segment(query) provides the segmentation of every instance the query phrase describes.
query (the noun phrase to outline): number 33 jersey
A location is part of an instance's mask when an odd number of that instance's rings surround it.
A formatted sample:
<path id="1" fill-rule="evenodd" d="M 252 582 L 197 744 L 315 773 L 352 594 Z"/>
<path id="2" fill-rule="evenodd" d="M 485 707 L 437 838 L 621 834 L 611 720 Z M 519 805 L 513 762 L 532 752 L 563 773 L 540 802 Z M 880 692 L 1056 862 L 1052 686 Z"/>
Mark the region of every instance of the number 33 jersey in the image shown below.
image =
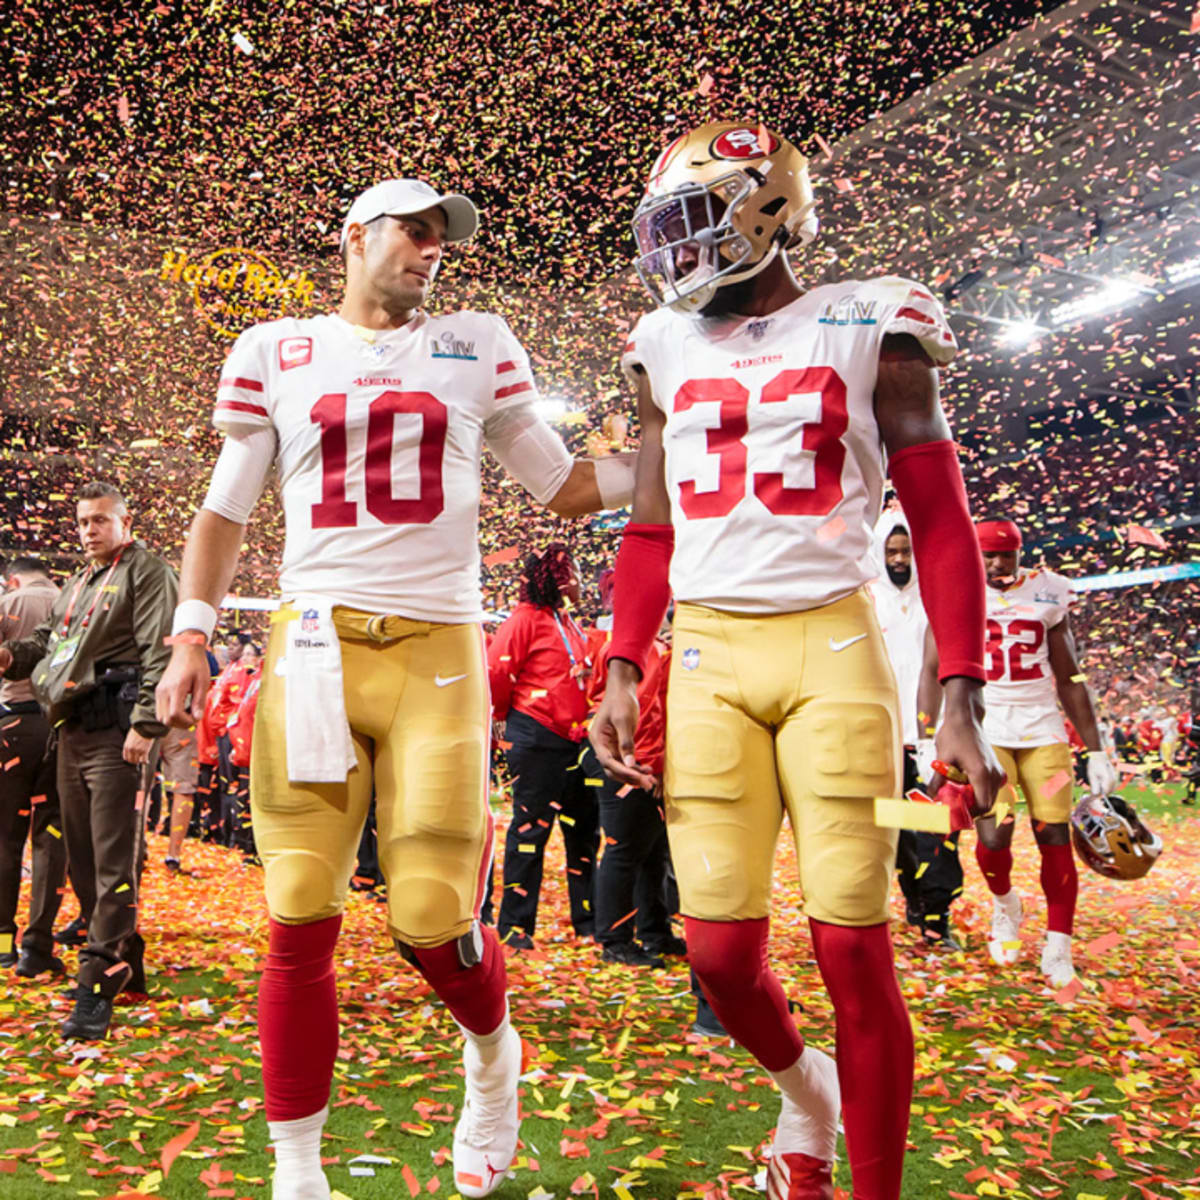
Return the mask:
<path id="1" fill-rule="evenodd" d="M 882 338 L 889 333 L 914 335 L 935 364 L 950 362 L 957 346 L 940 305 L 929 291 L 907 279 L 889 277 L 820 286 L 766 317 L 688 318 L 663 307 L 642 317 L 634 330 L 621 362 L 628 375 L 640 366 L 648 376 L 655 404 L 664 412 L 665 475 L 676 536 L 670 583 L 676 599 L 731 612 L 757 614 L 800 611 L 830 603 L 854 591 L 876 575 L 867 558 L 881 507 L 885 458 L 873 404 Z"/>
<path id="2" fill-rule="evenodd" d="M 1046 569 L 1022 575 L 1014 585 L 1004 590 L 987 587 L 985 714 L 984 732 L 989 742 L 1009 749 L 1068 741 L 1049 657 L 1048 632 L 1066 620 L 1072 591 L 1068 579 Z"/>
<path id="3" fill-rule="evenodd" d="M 421 313 L 399 330 L 362 332 L 334 314 L 254 325 L 239 337 L 222 370 L 213 422 L 223 431 L 270 426 L 277 432 L 276 463 L 286 522 L 286 543 L 279 584 L 284 597 L 313 593 L 354 608 L 438 622 L 470 622 L 482 619 L 477 531 L 482 443 L 519 407 L 537 399 L 528 357 L 503 321 L 489 313 L 463 312 L 434 318 Z"/>

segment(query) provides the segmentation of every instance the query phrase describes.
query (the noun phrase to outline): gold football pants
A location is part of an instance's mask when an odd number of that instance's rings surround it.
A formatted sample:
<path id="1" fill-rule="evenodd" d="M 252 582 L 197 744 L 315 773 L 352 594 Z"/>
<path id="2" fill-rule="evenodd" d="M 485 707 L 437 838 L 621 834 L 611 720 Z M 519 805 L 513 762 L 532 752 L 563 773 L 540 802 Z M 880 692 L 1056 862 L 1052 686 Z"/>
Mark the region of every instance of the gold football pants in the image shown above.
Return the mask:
<path id="1" fill-rule="evenodd" d="M 749 617 L 681 603 L 676 610 L 666 724 L 667 825 L 684 914 L 707 920 L 755 919 L 768 915 L 776 843 L 785 809 L 793 830 L 807 915 L 824 922 L 859 927 L 886 921 L 898 831 L 874 825 L 873 797 L 901 794 L 900 726 L 895 683 L 870 599 L 861 591 L 826 606 L 798 613 Z"/>
<path id="2" fill-rule="evenodd" d="M 286 607 L 273 624 L 261 681 L 251 765 L 251 805 L 256 842 L 265 870 L 266 895 L 272 918 L 291 925 L 313 922 L 342 912 L 372 794 L 376 794 L 379 862 L 387 882 L 388 928 L 393 937 L 412 946 L 436 946 L 466 932 L 477 914 L 491 858 L 492 822 L 487 802 L 490 703 L 483 634 L 480 626 L 437 624 L 334 607 L 333 617 L 341 645 L 346 712 L 358 762 L 343 784 L 293 784 L 287 778 L 285 680 L 276 668 L 287 652 L 287 622 L 300 614 Z"/>
<path id="3" fill-rule="evenodd" d="M 993 749 L 1009 780 L 999 794 L 996 800 L 1015 808 L 1017 797 L 1014 785 L 1019 784 L 1033 819 L 1048 824 L 1069 823 L 1074 796 L 1072 755 L 1069 743 L 1063 742 L 1036 746 L 1009 748 L 994 745 Z"/>

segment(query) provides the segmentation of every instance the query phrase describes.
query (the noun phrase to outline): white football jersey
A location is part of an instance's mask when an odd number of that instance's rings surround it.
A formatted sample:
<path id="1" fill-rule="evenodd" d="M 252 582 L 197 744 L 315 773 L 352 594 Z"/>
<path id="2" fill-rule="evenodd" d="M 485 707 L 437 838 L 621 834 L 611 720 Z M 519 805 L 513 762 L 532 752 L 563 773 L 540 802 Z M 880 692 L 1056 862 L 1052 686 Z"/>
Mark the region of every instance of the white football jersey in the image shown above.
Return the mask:
<path id="1" fill-rule="evenodd" d="M 889 659 L 896 679 L 900 708 L 903 743 L 915 746 L 919 738 L 932 736 L 918 728 L 917 697 L 923 660 L 923 652 L 928 622 L 915 577 L 903 588 L 898 588 L 884 575 L 871 582 L 869 588 Z"/>
<path id="2" fill-rule="evenodd" d="M 732 612 L 758 614 L 799 611 L 832 602 L 856 590 L 876 574 L 867 558 L 884 485 L 885 457 L 872 405 L 882 338 L 887 333 L 913 334 L 936 363 L 950 362 L 957 346 L 940 305 L 928 290 L 907 279 L 888 277 L 820 286 L 766 317 L 692 318 L 662 307 L 644 316 L 633 331 L 621 363 L 629 375 L 639 365 L 649 377 L 654 401 L 664 412 L 665 473 L 676 537 L 670 582 L 676 599 Z"/>
<path id="3" fill-rule="evenodd" d="M 477 533 L 482 445 L 508 407 L 528 404 L 537 396 L 528 357 L 502 319 L 490 314 L 465 311 L 435 318 L 421 313 L 401 329 L 367 335 L 335 315 L 284 319 L 253 326 L 238 338 L 222 370 L 214 421 L 219 429 L 272 425 L 277 435 L 277 468 L 286 521 L 286 543 L 279 584 L 284 598 L 311 593 L 357 609 L 447 623 L 482 620 Z"/>
<path id="4" fill-rule="evenodd" d="M 986 681 L 984 691 L 985 714 L 984 733 L 992 744 L 1012 749 L 1068 741 L 1049 658 L 1048 632 L 1066 618 L 1070 604 L 1071 586 L 1066 578 L 1044 569 L 1023 574 L 1008 590 L 987 587 Z"/>

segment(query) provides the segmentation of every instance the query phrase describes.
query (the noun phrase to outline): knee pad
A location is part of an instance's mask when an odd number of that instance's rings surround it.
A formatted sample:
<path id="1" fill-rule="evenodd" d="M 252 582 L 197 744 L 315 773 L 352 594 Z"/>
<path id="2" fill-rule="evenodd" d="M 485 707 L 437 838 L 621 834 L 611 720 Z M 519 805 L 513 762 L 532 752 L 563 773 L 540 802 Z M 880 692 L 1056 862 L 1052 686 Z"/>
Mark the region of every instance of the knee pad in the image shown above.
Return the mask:
<path id="1" fill-rule="evenodd" d="M 269 912 L 274 919 L 289 923 L 307 923 L 339 914 L 344 906 L 344 885 L 336 877 L 332 866 L 322 858 L 309 852 L 295 850 L 272 855 L 264 865 L 265 889 Z"/>

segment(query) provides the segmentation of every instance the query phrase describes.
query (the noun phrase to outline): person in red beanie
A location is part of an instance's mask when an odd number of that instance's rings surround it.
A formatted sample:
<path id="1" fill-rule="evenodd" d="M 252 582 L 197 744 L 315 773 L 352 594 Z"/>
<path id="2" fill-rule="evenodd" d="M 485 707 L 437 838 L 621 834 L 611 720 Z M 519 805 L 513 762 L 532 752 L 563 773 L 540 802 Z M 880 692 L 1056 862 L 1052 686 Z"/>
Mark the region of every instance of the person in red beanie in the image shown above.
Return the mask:
<path id="1" fill-rule="evenodd" d="M 1078 885 L 1069 824 L 1074 798 L 1071 748 L 1063 718 L 1064 710 L 1086 748 L 1087 777 L 1090 793 L 1105 796 L 1116 788 L 1116 771 L 1103 745 L 1093 697 L 1083 677 L 1068 615 L 1072 587 L 1067 579 L 1043 567 L 1021 571 L 1022 534 L 1014 522 L 1005 519 L 980 522 L 975 528 L 987 576 L 987 672 L 984 731 L 1010 781 L 1000 794 L 995 812 L 977 819 L 976 859 L 994 899 L 989 954 L 998 967 L 1015 964 L 1021 953 L 1020 929 L 1024 916 L 1022 899 L 1010 881 L 1017 784 L 1024 797 L 1041 857 L 1041 885 L 1047 902 L 1047 931 L 1040 967 L 1049 984 L 1058 990 L 1073 980 L 1072 935 Z M 917 706 L 934 720 L 938 707 L 937 652 L 927 639 L 925 676 Z"/>

